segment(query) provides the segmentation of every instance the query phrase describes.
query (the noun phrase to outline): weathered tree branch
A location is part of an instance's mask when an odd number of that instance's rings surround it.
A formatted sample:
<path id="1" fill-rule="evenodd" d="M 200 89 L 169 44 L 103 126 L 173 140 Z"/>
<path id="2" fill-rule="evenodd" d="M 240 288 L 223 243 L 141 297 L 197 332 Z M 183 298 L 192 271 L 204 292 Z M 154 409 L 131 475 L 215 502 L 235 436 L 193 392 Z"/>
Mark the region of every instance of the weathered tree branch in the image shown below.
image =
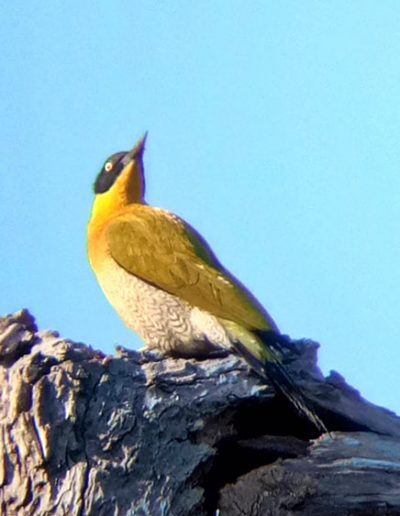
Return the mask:
<path id="1" fill-rule="evenodd" d="M 119 349 L 116 356 L 107 356 L 84 345 L 61 339 L 55 333 L 38 331 L 32 318 L 26 310 L 0 320 L 1 441 L 0 460 L 0 492 L 1 514 L 152 515 L 289 515 L 400 514 L 400 420 L 392 413 L 367 402 L 335 372 L 325 380 L 315 365 L 317 344 L 308 341 L 292 342 L 288 349 L 286 363 L 333 433 L 317 438 L 314 427 L 295 413 L 289 404 L 255 376 L 239 358 L 231 356 L 200 361 L 169 358 Z"/>

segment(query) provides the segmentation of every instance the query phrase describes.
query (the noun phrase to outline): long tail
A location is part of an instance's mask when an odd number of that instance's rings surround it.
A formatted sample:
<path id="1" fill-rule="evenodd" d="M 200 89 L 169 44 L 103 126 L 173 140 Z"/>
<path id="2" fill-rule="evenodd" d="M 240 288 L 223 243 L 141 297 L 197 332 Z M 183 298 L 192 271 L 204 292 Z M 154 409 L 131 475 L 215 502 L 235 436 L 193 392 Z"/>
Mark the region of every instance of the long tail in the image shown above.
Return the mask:
<path id="1" fill-rule="evenodd" d="M 311 403 L 305 396 L 299 386 L 295 384 L 287 370 L 281 361 L 282 350 L 282 346 L 279 340 L 279 336 L 271 332 L 259 332 L 256 334 L 248 331 L 232 332 L 232 327 L 228 330 L 232 338 L 232 347 L 241 355 L 257 374 L 259 374 L 262 378 L 270 381 L 274 386 L 278 390 L 292 403 L 299 413 L 307 417 L 320 432 L 328 432 L 328 430 L 323 422 L 316 413 Z"/>

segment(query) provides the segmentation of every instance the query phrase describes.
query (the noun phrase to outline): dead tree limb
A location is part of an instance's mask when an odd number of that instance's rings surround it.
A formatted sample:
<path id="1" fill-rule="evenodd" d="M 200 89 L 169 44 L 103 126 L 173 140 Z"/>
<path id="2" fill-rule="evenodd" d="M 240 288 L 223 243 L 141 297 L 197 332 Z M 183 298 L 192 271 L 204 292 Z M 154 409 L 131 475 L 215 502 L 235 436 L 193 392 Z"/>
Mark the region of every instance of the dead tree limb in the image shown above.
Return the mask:
<path id="1" fill-rule="evenodd" d="M 309 341 L 292 341 L 288 347 L 286 363 L 331 430 L 331 435 L 318 436 L 311 425 L 295 413 L 289 404 L 255 376 L 239 358 L 231 356 L 200 361 L 170 358 L 119 349 L 116 356 L 107 356 L 84 345 L 62 339 L 54 332 L 38 332 L 31 314 L 24 311 L 0 320 L 1 443 L 0 456 L 0 508 L 3 515 L 170 515 L 174 516 L 199 515 L 351 515 L 400 514 L 400 420 L 393 413 L 368 403 L 335 372 L 325 379 L 316 366 L 316 344 Z"/>

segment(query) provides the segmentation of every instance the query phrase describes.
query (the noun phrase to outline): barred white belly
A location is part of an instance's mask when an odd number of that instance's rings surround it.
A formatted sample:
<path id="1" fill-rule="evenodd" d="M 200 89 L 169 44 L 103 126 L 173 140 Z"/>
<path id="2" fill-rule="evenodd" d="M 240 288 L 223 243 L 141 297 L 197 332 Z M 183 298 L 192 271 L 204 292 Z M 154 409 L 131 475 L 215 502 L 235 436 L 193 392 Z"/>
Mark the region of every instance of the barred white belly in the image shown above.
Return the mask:
<path id="1" fill-rule="evenodd" d="M 185 355 L 191 355 L 202 354 L 218 347 L 230 348 L 230 340 L 224 328 L 216 317 L 196 307 L 179 298 L 153 286 L 127 272 L 123 268 L 116 265 L 110 256 L 108 263 L 103 263 L 102 272 L 97 278 L 107 298 L 128 327 L 134 330 L 142 339 L 148 348 L 156 348 L 166 352 L 170 351 Z"/>

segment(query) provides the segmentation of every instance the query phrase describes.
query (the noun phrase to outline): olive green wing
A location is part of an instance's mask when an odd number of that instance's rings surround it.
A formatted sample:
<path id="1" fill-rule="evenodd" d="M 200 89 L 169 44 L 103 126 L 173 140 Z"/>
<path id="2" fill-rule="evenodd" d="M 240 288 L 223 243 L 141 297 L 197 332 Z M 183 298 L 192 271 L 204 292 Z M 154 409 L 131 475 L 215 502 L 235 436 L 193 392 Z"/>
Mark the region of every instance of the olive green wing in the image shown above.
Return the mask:
<path id="1" fill-rule="evenodd" d="M 203 238 L 190 226 L 181 219 L 165 211 L 142 205 L 135 205 L 121 215 L 108 227 L 106 235 L 108 245 L 112 258 L 127 271 L 151 284 L 219 317 L 243 324 L 248 328 L 265 330 L 276 329 L 275 324 L 260 304 L 244 286 L 224 269 Z"/>

